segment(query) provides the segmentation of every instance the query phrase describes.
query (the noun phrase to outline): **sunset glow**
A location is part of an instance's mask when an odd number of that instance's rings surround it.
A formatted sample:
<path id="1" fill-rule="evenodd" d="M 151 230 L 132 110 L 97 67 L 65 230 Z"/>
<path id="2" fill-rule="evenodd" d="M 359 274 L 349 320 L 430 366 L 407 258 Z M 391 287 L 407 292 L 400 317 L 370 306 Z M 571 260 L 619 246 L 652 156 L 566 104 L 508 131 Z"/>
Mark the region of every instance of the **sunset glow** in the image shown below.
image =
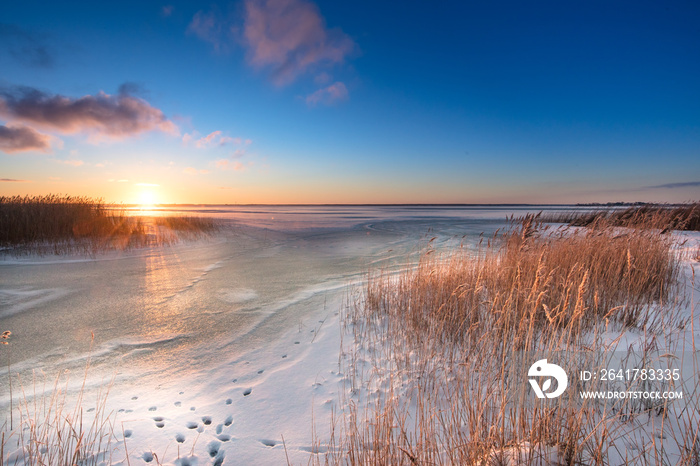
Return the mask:
<path id="1" fill-rule="evenodd" d="M 398 11 L 388 4 L 255 0 L 242 0 L 229 4 L 180 3 L 159 7 L 129 1 L 119 6 L 16 2 L 4 6 L 0 37 L 0 195 L 59 193 L 103 197 L 107 202 L 244 204 L 249 203 L 560 203 L 624 201 L 678 202 L 700 198 L 700 124 L 698 4 L 685 2 L 668 6 L 656 3 L 572 4 L 565 2 L 491 4 L 487 2 L 406 5 Z M 141 190 L 143 180 L 160 187 Z"/>

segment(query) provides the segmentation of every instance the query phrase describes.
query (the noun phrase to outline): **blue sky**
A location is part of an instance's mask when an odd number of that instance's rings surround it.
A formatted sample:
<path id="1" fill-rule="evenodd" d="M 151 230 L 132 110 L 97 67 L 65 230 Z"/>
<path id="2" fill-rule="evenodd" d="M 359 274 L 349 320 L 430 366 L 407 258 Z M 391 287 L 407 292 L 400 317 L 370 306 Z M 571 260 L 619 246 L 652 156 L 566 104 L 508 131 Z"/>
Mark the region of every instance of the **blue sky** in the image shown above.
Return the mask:
<path id="1" fill-rule="evenodd" d="M 632 201 L 675 202 L 700 199 L 700 5 L 693 2 L 345 2 L 289 0 L 246 0 L 238 2 L 203 4 L 195 2 L 56 3 L 27 1 L 4 5 L 0 28 L 0 195 L 57 193 L 84 194 L 125 202 L 236 203 L 549 203 Z"/>

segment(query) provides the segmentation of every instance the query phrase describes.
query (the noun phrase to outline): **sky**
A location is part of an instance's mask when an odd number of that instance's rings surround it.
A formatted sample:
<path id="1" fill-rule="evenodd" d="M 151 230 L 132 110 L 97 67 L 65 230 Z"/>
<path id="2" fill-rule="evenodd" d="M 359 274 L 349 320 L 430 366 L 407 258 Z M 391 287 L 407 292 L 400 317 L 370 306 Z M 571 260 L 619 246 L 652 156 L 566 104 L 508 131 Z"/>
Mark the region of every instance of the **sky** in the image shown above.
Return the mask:
<path id="1" fill-rule="evenodd" d="M 228 2 L 24 2 L 5 2 L 0 20 L 0 196 L 55 194 L 97 196 L 109 202 L 221 204 L 432 203 L 512 203 L 679 202 L 700 200 L 700 3 L 693 1 L 648 2 L 644 1 L 370 1 L 247 0 Z"/>

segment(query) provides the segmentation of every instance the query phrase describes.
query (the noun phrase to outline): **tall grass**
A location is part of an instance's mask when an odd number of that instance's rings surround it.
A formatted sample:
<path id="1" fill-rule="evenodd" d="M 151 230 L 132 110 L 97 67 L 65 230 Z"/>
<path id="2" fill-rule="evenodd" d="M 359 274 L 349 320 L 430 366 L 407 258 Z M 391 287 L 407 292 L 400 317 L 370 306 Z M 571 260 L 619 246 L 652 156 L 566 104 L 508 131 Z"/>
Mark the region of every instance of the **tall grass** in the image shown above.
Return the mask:
<path id="1" fill-rule="evenodd" d="M 116 438 L 114 433 L 115 413 L 107 410 L 106 405 L 110 384 L 98 390 L 92 403 L 85 399 L 85 386 L 90 365 L 89 358 L 85 367 L 82 384 L 76 392 L 69 388 L 69 378 L 59 374 L 50 386 L 40 384 L 35 378 L 27 388 L 19 374 L 15 374 L 14 386 L 19 388 L 19 397 L 15 398 L 10 390 L 10 418 L 0 428 L 0 466 L 20 464 L 25 465 L 81 465 L 85 466 L 111 464 L 112 443 Z M 13 377 L 8 367 L 8 378 Z M 15 417 L 13 411 L 18 411 Z"/>
<path id="2" fill-rule="evenodd" d="M 25 253 L 56 254 L 71 252 L 93 253 L 108 249 L 125 249 L 176 242 L 182 236 L 189 238 L 213 232 L 218 228 L 213 219 L 193 217 L 161 217 L 153 218 L 128 215 L 123 211 L 105 203 L 101 200 L 83 196 L 46 195 L 42 196 L 28 196 L 0 197 L 0 253 L 21 254 Z"/>
<path id="3" fill-rule="evenodd" d="M 675 230 L 700 231 L 700 202 L 673 206 L 661 205 L 649 205 L 635 206 L 624 209 L 606 209 L 590 211 L 576 211 L 553 214 L 542 216 L 542 221 L 556 223 L 565 223 L 571 226 L 592 226 L 600 224 L 637 228 L 652 228 L 666 231 Z"/>
<path id="4" fill-rule="evenodd" d="M 610 336 L 633 332 L 642 341 L 634 351 L 621 344 L 626 360 L 659 365 L 663 339 L 689 324 L 677 312 L 682 299 L 678 282 L 679 266 L 671 237 L 646 229 L 625 230 L 609 227 L 583 231 L 547 231 L 529 217 L 518 228 L 493 238 L 476 251 L 464 248 L 443 255 L 427 247 L 418 264 L 397 275 L 380 271 L 370 274 L 366 288 L 349 308 L 345 323 L 354 338 L 341 363 L 348 385 L 343 403 L 346 408 L 336 420 L 325 463 L 333 464 L 658 464 L 691 457 L 698 452 L 697 438 L 684 429 L 673 431 L 677 451 L 687 452 L 670 460 L 660 440 L 643 432 L 635 422 L 643 416 L 661 423 L 674 405 L 657 401 L 625 400 L 605 402 L 578 398 L 580 389 L 599 390 L 603 382 L 571 380 L 573 386 L 558 400 L 537 400 L 527 384 L 527 370 L 534 361 L 549 356 L 573 375 L 577 370 L 605 367 L 607 354 L 616 350 L 620 340 Z M 674 412 L 693 433 L 697 431 L 699 414 L 691 408 Z M 670 387 L 655 381 L 645 389 L 665 390 Z M 637 381 L 627 383 L 622 389 L 642 388 Z"/>

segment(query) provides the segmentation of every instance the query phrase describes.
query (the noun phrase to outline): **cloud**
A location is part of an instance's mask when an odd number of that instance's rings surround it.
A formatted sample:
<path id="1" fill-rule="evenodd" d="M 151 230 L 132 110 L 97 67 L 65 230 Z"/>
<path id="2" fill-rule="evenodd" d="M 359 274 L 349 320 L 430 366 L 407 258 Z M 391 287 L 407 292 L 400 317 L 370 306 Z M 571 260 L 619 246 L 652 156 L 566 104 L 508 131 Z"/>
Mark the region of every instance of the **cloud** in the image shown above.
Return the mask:
<path id="1" fill-rule="evenodd" d="M 22 183 L 29 182 L 28 180 L 15 179 L 5 178 L 0 178 L 0 182 L 18 182 Z"/>
<path id="2" fill-rule="evenodd" d="M 233 161 L 226 159 L 220 159 L 215 162 L 216 167 L 222 170 L 226 170 L 243 171 L 253 165 L 252 161 L 247 164 L 243 164 L 242 162 L 238 161 Z"/>
<path id="3" fill-rule="evenodd" d="M 689 182 L 671 183 L 653 186 L 649 186 L 642 189 L 673 189 L 691 187 L 700 187 L 700 181 L 692 181 L 694 182 Z"/>
<path id="4" fill-rule="evenodd" d="M 327 29 L 323 18 L 315 5 L 304 0 L 247 0 L 245 4 L 246 15 L 243 30 L 244 40 L 248 48 L 248 60 L 256 68 L 271 68 L 273 82 L 279 85 L 288 84 L 315 65 L 342 63 L 348 54 L 354 50 L 355 45 L 351 38 L 338 29 Z"/>
<path id="5" fill-rule="evenodd" d="M 116 95 L 110 95 L 100 91 L 97 95 L 89 95 L 79 98 L 72 98 L 59 95 L 50 95 L 36 89 L 25 87 L 8 89 L 0 89 L 0 117 L 14 121 L 18 121 L 66 134 L 85 132 L 99 138 L 104 137 L 118 139 L 136 135 L 143 132 L 158 130 L 171 134 L 178 134 L 179 130 L 174 123 L 166 118 L 163 112 L 142 99 L 123 92 Z"/>
<path id="6" fill-rule="evenodd" d="M 174 6 L 172 5 L 166 5 L 161 8 L 161 13 L 164 17 L 168 17 L 172 15 L 174 8 Z"/>
<path id="7" fill-rule="evenodd" d="M 223 136 L 221 131 L 214 131 L 208 135 L 196 141 L 195 145 L 199 148 L 202 148 L 214 146 L 224 146 L 225 144 L 238 141 L 239 144 L 241 139 L 237 138 L 235 139 L 227 136 Z"/>
<path id="8" fill-rule="evenodd" d="M 310 106 L 315 106 L 319 104 L 327 105 L 331 105 L 348 99 L 349 95 L 347 88 L 343 82 L 337 82 L 325 88 L 320 89 L 311 94 L 306 97 L 306 103 Z"/>
<path id="9" fill-rule="evenodd" d="M 134 185 L 142 187 L 157 187 L 161 186 L 159 184 L 149 183 L 137 183 Z"/>
<path id="10" fill-rule="evenodd" d="M 182 141 L 186 145 L 194 141 L 195 147 L 199 148 L 220 147 L 229 144 L 234 144 L 238 145 L 242 143 L 242 139 L 239 137 L 234 138 L 223 135 L 222 131 L 218 130 L 203 137 L 196 139 L 200 134 L 196 130 L 192 133 L 187 133 L 183 136 Z"/>
<path id="11" fill-rule="evenodd" d="M 28 151 L 32 151 L 51 152 L 51 136 L 40 133 L 30 127 L 22 126 L 8 126 L 0 125 L 0 151 L 8 153 L 12 153 Z"/>
<path id="12" fill-rule="evenodd" d="M 31 33 L 13 24 L 4 24 L 0 23 L 0 42 L 13 58 L 24 65 L 32 67 L 45 68 L 53 67 L 54 61 L 53 55 L 43 35 Z"/>
<path id="13" fill-rule="evenodd" d="M 118 91 L 118 95 L 133 96 L 139 96 L 143 97 L 147 94 L 147 90 L 142 84 L 135 82 L 125 82 L 119 86 Z"/>
<path id="14" fill-rule="evenodd" d="M 325 85 L 329 83 L 332 79 L 332 76 L 326 72 L 321 72 L 321 73 L 314 77 L 314 82 L 318 85 Z"/>
<path id="15" fill-rule="evenodd" d="M 227 37 L 226 32 L 228 29 L 226 22 L 220 19 L 221 15 L 218 9 L 215 7 L 211 12 L 198 11 L 194 16 L 188 27 L 187 32 L 195 35 L 201 39 L 212 44 L 216 52 L 227 52 Z"/>

